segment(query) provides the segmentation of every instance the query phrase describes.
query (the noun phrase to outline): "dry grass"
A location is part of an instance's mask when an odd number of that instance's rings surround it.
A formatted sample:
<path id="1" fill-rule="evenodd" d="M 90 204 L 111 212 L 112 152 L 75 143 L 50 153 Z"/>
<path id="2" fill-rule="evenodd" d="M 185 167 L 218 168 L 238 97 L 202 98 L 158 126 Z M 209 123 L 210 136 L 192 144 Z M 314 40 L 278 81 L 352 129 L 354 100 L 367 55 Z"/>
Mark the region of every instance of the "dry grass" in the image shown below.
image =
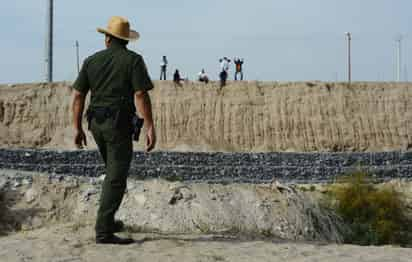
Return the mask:
<path id="1" fill-rule="evenodd" d="M 392 187 L 387 188 L 376 186 L 368 173 L 359 171 L 346 177 L 338 184 L 331 187 L 330 194 L 333 201 L 332 206 L 350 227 L 351 231 L 345 236 L 345 243 L 365 245 L 376 245 L 393 244 L 406 245 L 411 243 L 411 238 L 409 233 L 411 230 L 411 219 L 406 216 L 405 209 L 405 204 L 402 195 Z"/>

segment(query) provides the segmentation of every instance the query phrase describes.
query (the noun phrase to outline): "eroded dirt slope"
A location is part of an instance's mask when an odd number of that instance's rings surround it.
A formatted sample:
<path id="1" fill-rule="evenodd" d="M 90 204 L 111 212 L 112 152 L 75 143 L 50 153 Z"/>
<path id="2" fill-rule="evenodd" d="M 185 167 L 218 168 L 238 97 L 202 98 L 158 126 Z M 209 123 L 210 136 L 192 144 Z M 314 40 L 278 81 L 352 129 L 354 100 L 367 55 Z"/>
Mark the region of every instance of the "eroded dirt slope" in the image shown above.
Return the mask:
<path id="1" fill-rule="evenodd" d="M 151 92 L 159 141 L 157 146 L 158 150 L 227 151 L 370 151 L 405 150 L 412 146 L 411 127 L 412 107 L 410 103 L 412 96 L 412 84 L 377 83 L 355 83 L 350 86 L 344 83 L 301 82 L 295 83 L 245 82 L 230 83 L 227 87 L 221 88 L 214 84 L 187 83 L 182 87 L 176 88 L 170 81 L 155 82 L 156 88 Z M 40 84 L 4 85 L 0 87 L 0 147 L 26 147 L 73 148 L 70 105 L 71 91 L 68 83 L 56 83 L 52 85 Z M 95 147 L 89 136 L 90 148 Z"/>

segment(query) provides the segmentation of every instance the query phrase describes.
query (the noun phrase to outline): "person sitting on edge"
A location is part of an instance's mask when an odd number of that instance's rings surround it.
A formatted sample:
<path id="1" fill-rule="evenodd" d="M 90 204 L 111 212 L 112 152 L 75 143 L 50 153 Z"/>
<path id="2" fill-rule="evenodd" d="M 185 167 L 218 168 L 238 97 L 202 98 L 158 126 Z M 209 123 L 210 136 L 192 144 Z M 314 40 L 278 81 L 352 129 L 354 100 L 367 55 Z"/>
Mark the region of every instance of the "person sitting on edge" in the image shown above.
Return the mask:
<path id="1" fill-rule="evenodd" d="M 176 85 L 181 86 L 181 82 L 182 78 L 181 77 L 178 69 L 176 69 L 174 74 L 173 77 L 173 81 L 175 84 Z"/>
<path id="2" fill-rule="evenodd" d="M 207 84 L 209 81 L 208 75 L 206 74 L 204 69 L 202 69 L 200 73 L 199 71 L 198 78 L 198 80 L 201 82 L 203 82 Z"/>

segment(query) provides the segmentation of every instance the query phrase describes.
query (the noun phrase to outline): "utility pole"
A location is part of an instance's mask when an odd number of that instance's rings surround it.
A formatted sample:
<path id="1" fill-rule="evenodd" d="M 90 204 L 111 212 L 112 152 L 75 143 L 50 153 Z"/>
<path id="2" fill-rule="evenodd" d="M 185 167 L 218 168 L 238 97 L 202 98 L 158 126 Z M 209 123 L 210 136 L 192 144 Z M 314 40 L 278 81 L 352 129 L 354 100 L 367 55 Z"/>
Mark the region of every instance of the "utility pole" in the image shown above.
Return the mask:
<path id="1" fill-rule="evenodd" d="M 46 66 L 46 81 L 48 82 L 52 82 L 53 80 L 53 0 L 46 0 L 47 2 L 47 25 L 46 46 L 46 56 L 45 60 Z"/>
<path id="2" fill-rule="evenodd" d="M 348 50 L 348 54 L 347 52 L 348 56 L 348 83 L 351 83 L 351 41 L 352 37 L 350 32 L 346 32 L 345 34 L 347 37 L 348 45 L 347 43 Z"/>
<path id="3" fill-rule="evenodd" d="M 79 43 L 76 39 L 75 45 L 76 49 L 76 53 L 77 69 L 78 74 L 80 72 L 80 68 L 79 53 Z"/>
<path id="4" fill-rule="evenodd" d="M 396 81 L 399 82 L 401 81 L 401 72 L 402 68 L 401 59 L 401 51 L 402 35 L 401 35 L 396 39 L 397 47 L 397 64 L 396 77 Z"/>

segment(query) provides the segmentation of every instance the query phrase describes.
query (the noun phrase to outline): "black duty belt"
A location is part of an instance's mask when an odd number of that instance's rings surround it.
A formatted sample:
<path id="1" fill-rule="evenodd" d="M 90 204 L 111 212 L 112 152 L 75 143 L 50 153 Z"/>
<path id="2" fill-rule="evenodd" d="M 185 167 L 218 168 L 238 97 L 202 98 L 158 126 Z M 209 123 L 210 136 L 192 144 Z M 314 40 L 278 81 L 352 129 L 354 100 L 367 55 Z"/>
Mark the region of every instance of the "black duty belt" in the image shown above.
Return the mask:
<path id="1" fill-rule="evenodd" d="M 88 122 L 89 130 L 90 128 L 90 124 L 93 118 L 94 119 L 95 119 L 98 124 L 99 124 L 103 123 L 106 119 L 111 118 L 116 118 L 119 112 L 119 110 L 115 110 L 108 107 L 95 107 L 91 108 L 88 108 L 87 112 L 86 113 L 86 117 Z"/>
<path id="2" fill-rule="evenodd" d="M 113 128 L 117 128 L 123 123 L 131 128 L 131 133 L 134 141 L 138 141 L 141 129 L 144 123 L 144 120 L 138 117 L 135 113 L 127 112 L 122 112 L 122 110 L 116 109 L 112 109 L 108 107 L 89 107 L 86 113 L 88 124 L 88 129 L 90 129 L 92 119 L 95 119 L 98 124 L 103 123 L 106 119 L 110 118 L 114 118 L 113 124 Z"/>

